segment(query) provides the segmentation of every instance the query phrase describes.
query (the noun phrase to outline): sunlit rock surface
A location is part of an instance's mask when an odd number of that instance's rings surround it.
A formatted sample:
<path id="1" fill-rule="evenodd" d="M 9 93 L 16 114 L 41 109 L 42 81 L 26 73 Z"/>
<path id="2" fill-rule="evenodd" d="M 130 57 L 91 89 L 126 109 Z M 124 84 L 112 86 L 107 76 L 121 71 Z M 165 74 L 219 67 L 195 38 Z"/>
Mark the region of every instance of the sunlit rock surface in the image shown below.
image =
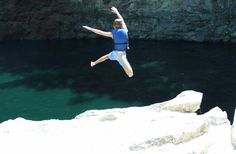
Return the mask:
<path id="1" fill-rule="evenodd" d="M 175 98 L 166 102 L 154 104 L 149 106 L 139 107 L 121 108 L 102 110 L 91 110 L 83 113 L 70 120 L 54 120 L 32 121 L 21 118 L 6 121 L 0 124 L 0 153 L 7 154 L 21 153 L 28 154 L 56 153 L 59 154 L 76 154 L 80 153 L 85 154 L 130 154 L 154 154 L 158 153 L 165 154 L 174 154 L 178 153 L 185 154 L 207 154 L 224 153 L 231 154 L 235 153 L 231 140 L 231 125 L 227 118 L 226 112 L 217 107 L 202 115 L 198 115 L 194 113 L 200 106 L 202 98 L 202 93 L 191 91 L 184 91 Z"/>
<path id="2" fill-rule="evenodd" d="M 233 121 L 232 132 L 232 143 L 235 149 L 236 149 L 236 110 L 235 108 L 234 123 Z"/>

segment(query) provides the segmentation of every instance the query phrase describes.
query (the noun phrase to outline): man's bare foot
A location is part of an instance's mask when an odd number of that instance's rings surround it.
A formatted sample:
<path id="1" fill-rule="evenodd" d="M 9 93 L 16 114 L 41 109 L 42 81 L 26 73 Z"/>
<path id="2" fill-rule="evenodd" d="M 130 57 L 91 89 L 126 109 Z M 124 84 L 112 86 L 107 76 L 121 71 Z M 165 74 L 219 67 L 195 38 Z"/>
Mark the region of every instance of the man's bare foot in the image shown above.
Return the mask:
<path id="1" fill-rule="evenodd" d="M 95 62 L 92 62 L 91 60 L 90 65 L 91 67 L 95 66 Z"/>

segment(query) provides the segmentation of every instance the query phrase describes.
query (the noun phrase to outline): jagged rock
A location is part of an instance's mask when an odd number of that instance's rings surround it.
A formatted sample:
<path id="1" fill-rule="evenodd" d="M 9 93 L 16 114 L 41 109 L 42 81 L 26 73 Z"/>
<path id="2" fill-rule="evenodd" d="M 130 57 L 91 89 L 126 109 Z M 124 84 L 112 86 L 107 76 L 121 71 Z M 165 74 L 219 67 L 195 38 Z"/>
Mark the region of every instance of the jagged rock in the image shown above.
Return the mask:
<path id="1" fill-rule="evenodd" d="M 66 153 L 75 154 L 79 153 L 88 154 L 100 153 L 107 154 L 151 154 L 155 153 L 166 154 L 172 154 L 176 153 L 187 154 L 191 153 L 200 154 L 212 154 L 217 152 L 230 154 L 235 152 L 231 143 L 230 124 L 225 113 L 218 108 L 213 109 L 207 113 L 202 115 L 188 112 L 196 110 L 197 104 L 201 103 L 202 94 L 194 91 L 186 91 L 177 96 L 177 97 L 160 105 L 156 104 L 143 107 L 137 107 L 121 108 L 102 110 L 93 110 L 87 111 L 77 116 L 71 120 L 54 120 L 32 121 L 21 118 L 6 121 L 0 124 L 0 153 L 9 154 L 15 153 L 16 148 L 18 153 L 30 154 L 32 153 L 36 154 L 47 153 L 68 154 Z M 186 111 L 182 106 L 190 103 L 194 107 Z M 176 110 L 170 111 L 174 108 L 173 105 L 178 106 Z M 166 107 L 161 110 L 164 105 Z M 172 105 L 168 105 L 168 102 Z"/>
<path id="2" fill-rule="evenodd" d="M 130 33 L 130 38 L 138 38 L 163 40 L 170 39 L 198 41 L 229 41 L 236 42 L 236 38 L 235 34 L 236 30 L 236 1 L 231 0 L 225 1 L 217 1 L 207 0 L 203 1 L 169 0 L 94 0 L 87 1 L 83 0 L 64 0 L 42 1 L 16 0 L 0 1 L 0 30 L 0 40 L 9 39 L 62 39 L 71 38 L 94 37 L 96 36 L 82 30 L 81 26 L 85 24 L 106 30 L 110 30 L 112 27 L 111 22 L 116 17 L 109 13 L 111 5 L 117 6 L 126 20 Z"/>

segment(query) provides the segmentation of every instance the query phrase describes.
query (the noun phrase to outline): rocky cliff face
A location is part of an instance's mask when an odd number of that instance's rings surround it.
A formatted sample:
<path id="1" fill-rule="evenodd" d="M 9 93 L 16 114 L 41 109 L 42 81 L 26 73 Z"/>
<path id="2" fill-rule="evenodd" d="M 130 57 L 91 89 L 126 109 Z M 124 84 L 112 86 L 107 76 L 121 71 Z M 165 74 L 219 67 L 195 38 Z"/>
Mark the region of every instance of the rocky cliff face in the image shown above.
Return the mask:
<path id="1" fill-rule="evenodd" d="M 191 91 L 184 91 L 173 99 L 165 102 L 142 107 L 134 107 L 119 109 L 97 110 L 91 110 L 78 115 L 75 119 L 69 120 L 54 120 L 32 121 L 21 118 L 6 121 L 0 124 L 0 153 L 7 154 L 19 153 L 30 154 L 54 153 L 61 154 L 76 154 L 80 153 L 85 154 L 155 154 L 174 154 L 178 153 L 185 154 L 214 154 L 218 153 L 235 154 L 235 128 L 231 126 L 227 118 L 227 114 L 217 107 L 202 115 L 198 115 L 193 112 L 199 109 L 202 98 L 202 93 Z"/>
<path id="2" fill-rule="evenodd" d="M 0 2 L 0 40 L 31 39 L 64 39 L 71 38 L 98 37 L 85 31 L 80 27 L 83 25 L 88 25 L 105 30 L 109 30 L 113 27 L 111 25 L 115 16 L 110 13 L 110 7 L 115 4 L 125 19 L 129 28 L 131 38 L 157 39 L 160 40 L 173 39 L 177 40 L 204 41 L 223 41 L 236 42 L 236 1 L 232 0 L 207 0 L 203 1 L 199 0 L 130 0 L 123 1 L 119 0 L 44 0 L 39 1 L 25 0 L 9 0 Z"/>

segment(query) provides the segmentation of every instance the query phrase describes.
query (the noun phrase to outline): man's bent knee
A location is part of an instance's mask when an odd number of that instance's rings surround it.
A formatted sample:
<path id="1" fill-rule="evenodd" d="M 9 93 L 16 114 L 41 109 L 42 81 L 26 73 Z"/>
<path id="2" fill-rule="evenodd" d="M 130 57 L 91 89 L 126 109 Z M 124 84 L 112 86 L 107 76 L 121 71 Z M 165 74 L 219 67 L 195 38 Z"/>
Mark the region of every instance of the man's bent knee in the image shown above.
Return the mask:
<path id="1" fill-rule="evenodd" d="M 130 77 L 130 78 L 134 75 L 132 70 L 127 72 L 128 77 Z"/>
<path id="2" fill-rule="evenodd" d="M 129 78 L 133 77 L 133 74 L 129 74 L 128 76 Z"/>

